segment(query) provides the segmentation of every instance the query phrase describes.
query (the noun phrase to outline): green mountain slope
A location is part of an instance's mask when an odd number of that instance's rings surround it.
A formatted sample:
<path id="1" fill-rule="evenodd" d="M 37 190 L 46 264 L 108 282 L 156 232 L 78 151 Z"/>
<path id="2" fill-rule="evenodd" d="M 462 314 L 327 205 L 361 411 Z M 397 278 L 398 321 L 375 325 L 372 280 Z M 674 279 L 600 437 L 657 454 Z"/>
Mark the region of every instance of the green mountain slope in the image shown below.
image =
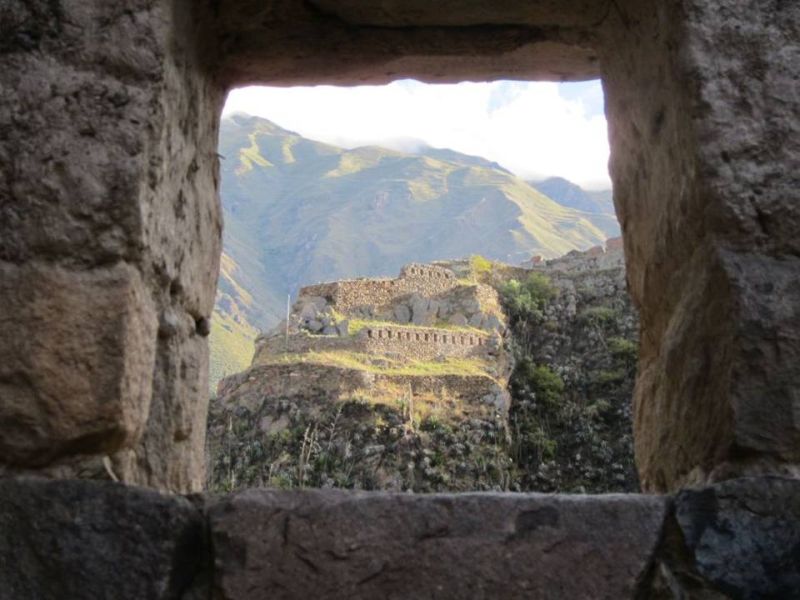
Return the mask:
<path id="1" fill-rule="evenodd" d="M 588 191 L 564 178 L 552 177 L 541 181 L 528 183 L 535 189 L 564 206 L 583 213 L 585 217 L 610 237 L 616 237 L 620 235 L 620 228 L 616 217 L 611 190 L 593 191 Z"/>
<path id="2" fill-rule="evenodd" d="M 306 139 L 261 118 L 237 115 L 222 121 L 219 150 L 222 157 L 222 198 L 225 220 L 223 268 L 211 341 L 212 387 L 220 376 L 248 365 L 255 330 L 273 327 L 284 315 L 287 294 L 294 295 L 301 286 L 316 282 L 359 276 L 395 275 L 406 262 L 458 258 L 478 253 L 492 259 L 518 264 L 534 253 L 552 257 L 601 243 L 609 235 L 592 221 L 592 215 L 560 205 L 517 177 L 490 161 L 448 150 L 426 149 L 412 155 L 373 146 L 347 150 Z"/>

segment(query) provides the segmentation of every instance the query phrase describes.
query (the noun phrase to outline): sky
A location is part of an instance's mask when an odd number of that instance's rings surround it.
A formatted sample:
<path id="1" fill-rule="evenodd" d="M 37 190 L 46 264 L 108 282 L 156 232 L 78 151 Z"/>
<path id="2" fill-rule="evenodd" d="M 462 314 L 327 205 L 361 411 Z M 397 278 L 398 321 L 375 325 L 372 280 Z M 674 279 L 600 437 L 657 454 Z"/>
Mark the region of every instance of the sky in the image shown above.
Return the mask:
<path id="1" fill-rule="evenodd" d="M 378 145 L 410 153 L 425 145 L 485 157 L 526 179 L 538 180 L 551 176 L 562 176 L 588 189 L 609 189 L 607 128 L 600 82 L 566 83 L 506 81 L 448 84 L 426 84 L 413 80 L 400 80 L 387 85 L 347 87 L 321 86 L 280 88 L 272 87 L 251 87 L 234 90 L 229 96 L 222 116 L 241 112 L 266 118 L 306 137 L 347 148 L 365 145 Z"/>

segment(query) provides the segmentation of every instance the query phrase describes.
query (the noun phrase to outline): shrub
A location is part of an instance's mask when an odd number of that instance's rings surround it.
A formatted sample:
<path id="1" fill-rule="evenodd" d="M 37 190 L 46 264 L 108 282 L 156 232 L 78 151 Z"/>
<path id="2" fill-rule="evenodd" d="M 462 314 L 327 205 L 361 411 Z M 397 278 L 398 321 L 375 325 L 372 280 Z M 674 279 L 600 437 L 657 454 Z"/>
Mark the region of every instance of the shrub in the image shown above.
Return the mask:
<path id="1" fill-rule="evenodd" d="M 518 386 L 523 386 L 533 393 L 538 401 L 547 405 L 555 405 L 561 400 L 565 387 L 564 382 L 558 374 L 545 365 L 537 365 L 528 359 L 524 359 L 518 363 L 513 376 L 514 384 Z"/>
<path id="2" fill-rule="evenodd" d="M 617 318 L 617 313 L 613 308 L 606 306 L 596 306 L 585 309 L 580 315 L 579 318 L 583 323 L 595 325 L 607 325 L 613 323 Z"/>
<path id="3" fill-rule="evenodd" d="M 627 339 L 619 337 L 613 337 L 608 339 L 608 346 L 611 353 L 614 357 L 629 364 L 635 364 L 638 357 L 638 347 L 636 343 Z"/>
<path id="4" fill-rule="evenodd" d="M 482 274 L 486 274 L 491 273 L 493 266 L 493 262 L 478 254 L 470 256 L 470 268 L 473 276 L 478 276 Z"/>
<path id="5" fill-rule="evenodd" d="M 500 291 L 506 308 L 513 319 L 525 321 L 540 321 L 543 317 L 543 311 L 548 302 L 556 296 L 557 291 L 547 276 L 541 273 L 533 272 L 523 282 L 513 279 L 503 286 Z"/>
<path id="6" fill-rule="evenodd" d="M 615 369 L 613 370 L 602 370 L 596 371 L 593 375 L 594 381 L 601 385 L 612 384 L 618 384 L 625 379 L 626 375 L 625 369 Z"/>

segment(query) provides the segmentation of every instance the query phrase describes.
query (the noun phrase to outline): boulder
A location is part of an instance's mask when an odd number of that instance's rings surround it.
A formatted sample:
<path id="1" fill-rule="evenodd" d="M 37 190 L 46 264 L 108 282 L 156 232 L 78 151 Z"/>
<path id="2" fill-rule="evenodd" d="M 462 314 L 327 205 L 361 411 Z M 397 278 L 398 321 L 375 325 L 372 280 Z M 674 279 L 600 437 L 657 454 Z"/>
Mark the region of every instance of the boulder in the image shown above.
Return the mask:
<path id="1" fill-rule="evenodd" d="M 491 330 L 499 330 L 503 328 L 503 325 L 499 318 L 495 315 L 489 315 L 487 319 L 485 320 L 484 329 Z"/>
<path id="2" fill-rule="evenodd" d="M 349 320 L 345 319 L 337 323 L 336 328 L 337 332 L 340 337 L 347 337 L 349 334 Z"/>
<path id="3" fill-rule="evenodd" d="M 399 304 L 394 307 L 393 312 L 394 320 L 397 322 L 402 324 L 409 323 L 411 319 L 411 310 L 407 305 L 403 304 Z"/>
<path id="4" fill-rule="evenodd" d="M 477 328 L 482 328 L 485 321 L 486 317 L 483 312 L 477 312 L 471 316 L 468 322 L 469 326 Z"/>
<path id="5" fill-rule="evenodd" d="M 304 327 L 309 331 L 313 333 L 319 333 L 324 327 L 323 323 L 315 319 L 304 322 Z"/>
<path id="6" fill-rule="evenodd" d="M 416 325 L 424 326 L 433 324 L 436 319 L 436 312 L 438 308 L 436 301 L 430 300 L 414 295 L 410 301 L 412 312 L 412 322 Z"/>
<path id="7" fill-rule="evenodd" d="M 449 319 L 449 321 L 452 325 L 462 327 L 467 326 L 468 322 L 467 318 L 461 313 L 459 312 L 452 315 Z"/>
<path id="8" fill-rule="evenodd" d="M 300 308 L 298 312 L 298 319 L 302 321 L 311 320 L 316 319 L 319 312 L 319 310 L 315 304 L 310 302 L 305 302 Z"/>

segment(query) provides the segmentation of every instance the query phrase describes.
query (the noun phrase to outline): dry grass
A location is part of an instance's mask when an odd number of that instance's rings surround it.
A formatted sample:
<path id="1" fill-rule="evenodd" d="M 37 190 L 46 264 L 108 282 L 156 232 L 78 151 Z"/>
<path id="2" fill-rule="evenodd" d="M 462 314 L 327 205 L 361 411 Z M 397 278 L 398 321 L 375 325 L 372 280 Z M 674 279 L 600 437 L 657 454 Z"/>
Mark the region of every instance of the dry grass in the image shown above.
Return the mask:
<path id="1" fill-rule="evenodd" d="M 270 356 L 264 364 L 297 364 L 301 363 L 327 365 L 343 368 L 362 370 L 378 374 L 402 376 L 442 376 L 449 375 L 472 376 L 489 376 L 488 370 L 490 366 L 486 361 L 473 358 L 449 358 L 438 361 L 425 361 L 409 359 L 400 360 L 354 352 L 342 351 L 314 351 L 306 353 L 284 353 Z"/>

